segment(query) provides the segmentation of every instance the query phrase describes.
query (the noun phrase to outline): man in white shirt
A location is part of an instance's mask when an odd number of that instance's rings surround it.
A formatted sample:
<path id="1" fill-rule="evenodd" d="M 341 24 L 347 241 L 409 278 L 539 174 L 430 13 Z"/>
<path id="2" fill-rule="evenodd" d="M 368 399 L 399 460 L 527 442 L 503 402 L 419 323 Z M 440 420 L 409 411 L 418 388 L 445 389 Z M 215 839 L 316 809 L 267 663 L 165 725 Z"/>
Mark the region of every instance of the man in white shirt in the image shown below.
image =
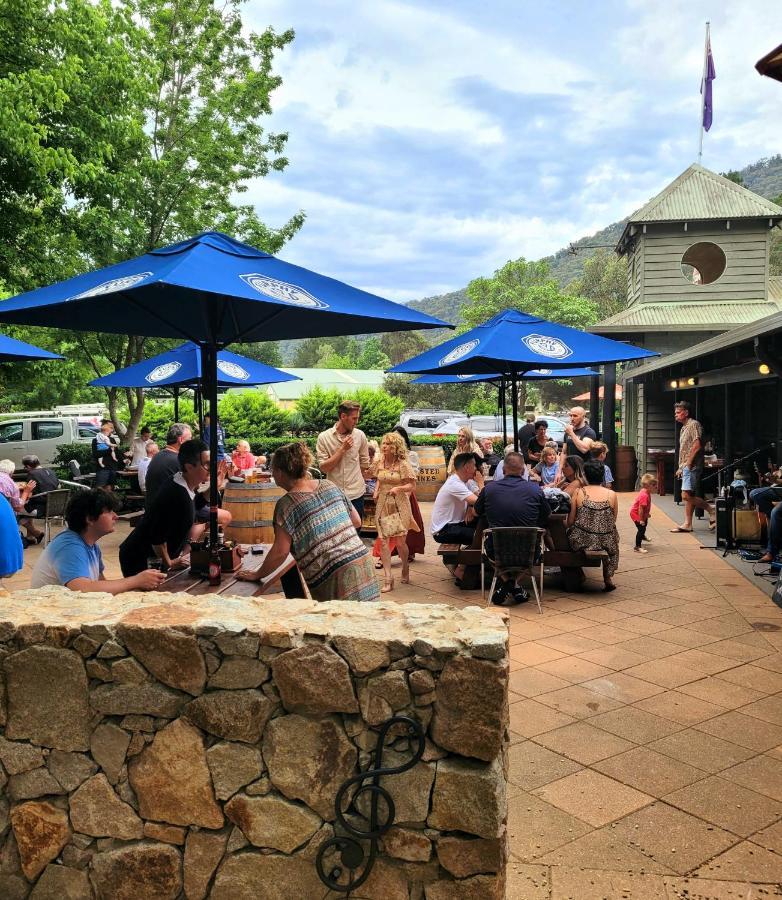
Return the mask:
<path id="1" fill-rule="evenodd" d="M 151 430 L 148 426 L 144 426 L 132 442 L 129 449 L 125 454 L 126 459 L 128 459 L 128 465 L 132 468 L 137 468 L 143 459 L 147 456 L 146 449 L 151 439 Z"/>
<path id="2" fill-rule="evenodd" d="M 137 465 L 137 477 L 142 494 L 146 492 L 146 478 L 147 470 L 152 459 L 159 451 L 159 447 L 157 443 L 153 441 L 148 441 L 146 445 L 146 456 L 139 461 Z"/>
<path id="3" fill-rule="evenodd" d="M 319 468 L 327 477 L 343 491 L 361 517 L 363 517 L 364 507 L 364 495 L 366 490 L 365 477 L 368 477 L 370 464 L 368 442 L 364 432 L 357 428 L 361 409 L 359 404 L 351 401 L 342 401 L 338 408 L 338 421 L 334 426 L 318 435 L 316 446 L 316 454 Z"/>
<path id="4" fill-rule="evenodd" d="M 473 509 L 481 489 L 479 484 L 482 480 L 477 472 L 476 459 L 472 453 L 460 453 L 454 457 L 454 472 L 445 482 L 438 493 L 432 509 L 431 522 L 431 530 L 434 540 L 439 543 L 471 544 L 476 526 L 476 520 Z"/>

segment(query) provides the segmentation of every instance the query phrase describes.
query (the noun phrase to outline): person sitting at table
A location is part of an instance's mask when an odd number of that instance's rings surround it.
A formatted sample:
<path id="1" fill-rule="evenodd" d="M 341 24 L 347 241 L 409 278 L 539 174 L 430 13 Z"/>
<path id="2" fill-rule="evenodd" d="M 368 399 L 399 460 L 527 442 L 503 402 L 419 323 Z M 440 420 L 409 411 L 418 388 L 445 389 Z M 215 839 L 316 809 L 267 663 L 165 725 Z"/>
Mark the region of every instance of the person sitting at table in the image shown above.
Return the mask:
<path id="1" fill-rule="evenodd" d="M 609 592 L 616 588 L 612 578 L 618 566 L 619 550 L 619 539 L 616 523 L 618 508 L 616 493 L 602 486 L 604 478 L 604 465 L 594 461 L 588 461 L 583 467 L 587 484 L 574 493 L 570 511 L 567 518 L 568 536 L 572 550 L 606 551 L 608 556 L 603 562 L 604 591 Z"/>
<path id="2" fill-rule="evenodd" d="M 485 478 L 491 478 L 495 475 L 496 469 L 502 458 L 495 450 L 493 439 L 489 437 L 485 437 L 480 442 L 481 449 L 483 453 L 483 473 Z"/>
<path id="3" fill-rule="evenodd" d="M 139 590 L 144 591 L 156 589 L 165 577 L 160 571 L 147 569 L 146 562 L 134 576 L 106 580 L 101 550 L 98 545 L 99 540 L 115 530 L 119 502 L 115 495 L 97 488 L 73 494 L 65 514 L 67 529 L 58 534 L 47 546 L 35 564 L 31 578 L 31 588 L 39 588 L 48 585 L 63 585 L 74 591 L 118 593 Z"/>
<path id="4" fill-rule="evenodd" d="M 95 487 L 102 488 L 113 492 L 116 482 L 116 472 L 121 466 L 118 458 L 117 451 L 119 444 L 119 440 L 114 433 L 114 427 L 111 421 L 105 420 L 102 425 L 100 431 L 92 441 L 92 453 L 96 466 Z"/>
<path id="5" fill-rule="evenodd" d="M 587 485 L 586 476 L 584 470 L 584 463 L 581 457 L 572 455 L 566 457 L 563 464 L 559 482 L 556 486 L 572 497 L 578 491 Z"/>
<path id="6" fill-rule="evenodd" d="M 15 465 L 11 459 L 2 459 L 0 463 L 0 493 L 7 499 L 15 513 L 21 512 L 31 495 L 36 485 L 35 481 L 31 480 L 27 482 L 20 488 L 16 481 L 11 477 L 15 470 Z"/>
<path id="7" fill-rule="evenodd" d="M 0 497 L 0 578 L 10 577 L 23 568 L 24 561 L 22 541 L 14 511 L 8 498 L 4 495 Z"/>
<path id="8" fill-rule="evenodd" d="M 503 457 L 498 463 L 493 476 L 493 480 L 498 481 L 504 479 L 504 457 L 508 454 L 516 451 L 513 443 L 509 443 L 505 448 Z M 524 471 L 521 476 L 527 481 L 530 477 L 530 468 L 525 465 Z M 517 452 L 521 452 L 523 457 L 523 450 L 520 445 L 520 450 Z"/>
<path id="9" fill-rule="evenodd" d="M 254 470 L 256 465 L 261 466 L 265 465 L 267 460 L 265 456 L 261 456 L 257 457 L 252 454 L 249 442 L 245 440 L 238 440 L 234 450 L 231 455 L 231 460 L 233 468 L 235 474 L 239 475 Z"/>
<path id="10" fill-rule="evenodd" d="M 133 440 L 128 450 L 124 455 L 130 468 L 138 469 L 139 465 L 147 456 L 147 446 L 151 439 L 151 430 L 149 426 L 143 426 L 138 434 Z"/>
<path id="11" fill-rule="evenodd" d="M 146 456 L 140 460 L 137 465 L 137 476 L 140 490 L 144 495 L 146 492 L 146 477 L 149 466 L 152 460 L 159 453 L 159 447 L 157 443 L 151 440 L 146 443 L 145 450 Z"/>
<path id="12" fill-rule="evenodd" d="M 196 492 L 195 505 L 195 523 L 190 535 L 190 541 L 196 541 L 202 539 L 210 518 L 209 493 L 209 481 L 204 481 L 199 486 Z M 227 481 L 228 473 L 231 463 L 229 458 L 225 457 L 217 463 L 218 503 L 222 503 L 223 495 Z M 227 527 L 232 521 L 232 515 L 230 511 L 220 506 L 217 510 L 217 516 L 218 526 Z"/>
<path id="13" fill-rule="evenodd" d="M 437 543 L 470 544 L 473 540 L 476 523 L 473 508 L 483 485 L 477 470 L 476 457 L 472 452 L 455 454 L 453 458 L 453 474 L 449 476 L 439 490 L 432 509 L 430 530 L 434 539 Z"/>
<path id="14" fill-rule="evenodd" d="M 556 486 L 560 476 L 559 469 L 559 456 L 556 449 L 547 445 L 542 449 L 540 462 L 531 470 L 530 475 L 531 479 L 541 483 L 543 487 Z"/>
<path id="15" fill-rule="evenodd" d="M 613 490 L 614 477 L 609 466 L 605 462 L 607 457 L 608 447 L 603 441 L 594 441 L 591 446 L 590 451 L 590 459 L 603 464 L 605 473 L 603 486 Z"/>
<path id="16" fill-rule="evenodd" d="M 59 489 L 59 480 L 57 476 L 51 469 L 41 466 L 39 458 L 34 454 L 23 456 L 22 462 L 29 480 L 34 482 L 34 487 L 29 491 L 29 482 L 25 488 L 28 492 L 28 499 L 24 504 L 24 510 L 36 518 L 45 515 L 46 503 L 45 493 Z M 25 527 L 28 541 L 40 543 L 44 536 L 44 532 L 36 529 L 31 518 L 19 517 L 19 524 Z"/>
<path id="17" fill-rule="evenodd" d="M 166 445 L 153 459 L 148 466 L 145 481 L 145 508 L 149 508 L 160 489 L 168 483 L 172 477 L 181 471 L 178 453 L 181 446 L 192 439 L 192 431 L 189 425 L 182 423 L 175 423 L 169 427 L 166 437 Z"/>
<path id="18" fill-rule="evenodd" d="M 764 485 L 751 490 L 749 497 L 756 510 L 761 525 L 767 524 L 771 515 L 775 503 L 782 501 L 782 466 L 774 471 L 768 473 L 763 476 Z"/>
<path id="19" fill-rule="evenodd" d="M 197 487 L 209 477 L 209 453 L 204 443 L 197 439 L 191 439 L 180 446 L 177 457 L 182 469 L 163 485 L 147 508 L 141 520 L 119 547 L 119 558 L 123 576 L 132 576 L 146 569 L 148 560 L 156 557 L 162 560 L 162 566 L 165 571 L 185 567 L 191 531 L 195 522 L 195 502 Z"/>
<path id="20" fill-rule="evenodd" d="M 466 453 L 471 453 L 477 456 L 481 464 L 483 460 L 483 451 L 475 439 L 473 431 L 467 426 L 462 426 L 459 430 L 455 448 L 449 460 L 446 474 L 450 475 L 454 473 L 455 460 L 458 455 Z"/>
<path id="21" fill-rule="evenodd" d="M 314 458 L 304 443 L 290 443 L 277 449 L 272 456 L 272 474 L 276 484 L 287 492 L 277 501 L 273 515 L 274 542 L 260 568 L 255 571 L 242 570 L 236 574 L 238 579 L 249 581 L 261 581 L 282 565 L 290 553 L 296 561 L 301 574 L 315 600 L 373 601 L 379 599 L 380 593 L 368 550 L 359 537 L 357 530 L 361 523 L 359 514 L 340 488 L 328 480 L 310 479 L 309 470 Z"/>
<path id="22" fill-rule="evenodd" d="M 526 448 L 519 448 L 524 452 L 525 460 L 532 468 L 540 462 L 542 450 L 546 447 L 548 441 L 547 428 L 549 423 L 545 420 L 538 420 L 535 424 L 535 433 L 529 441 Z"/>
<path id="23" fill-rule="evenodd" d="M 485 516 L 488 528 L 509 527 L 544 527 L 551 510 L 539 484 L 522 478 L 526 464 L 521 453 L 511 452 L 505 456 L 504 476 L 502 480 L 487 482 L 480 494 L 475 505 L 475 512 L 478 517 Z M 529 600 L 527 592 L 521 585 L 521 575 L 514 579 L 500 580 L 491 599 L 493 605 L 501 605 L 511 593 L 514 605 Z M 487 538 L 487 551 L 492 554 L 490 534 Z"/>

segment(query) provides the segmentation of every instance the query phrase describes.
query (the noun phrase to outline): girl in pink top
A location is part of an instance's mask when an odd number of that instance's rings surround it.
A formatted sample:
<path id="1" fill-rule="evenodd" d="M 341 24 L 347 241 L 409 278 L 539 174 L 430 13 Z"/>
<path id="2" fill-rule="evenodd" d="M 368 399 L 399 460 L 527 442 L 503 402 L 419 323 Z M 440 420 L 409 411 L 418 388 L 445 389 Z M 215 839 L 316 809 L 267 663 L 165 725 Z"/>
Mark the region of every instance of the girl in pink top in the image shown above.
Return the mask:
<path id="1" fill-rule="evenodd" d="M 642 542 L 651 540 L 646 536 L 647 523 L 651 513 L 651 490 L 657 483 L 656 477 L 648 473 L 640 477 L 641 488 L 630 510 L 630 516 L 635 524 L 637 530 L 634 551 L 640 553 L 648 553 L 646 549 L 642 547 Z"/>

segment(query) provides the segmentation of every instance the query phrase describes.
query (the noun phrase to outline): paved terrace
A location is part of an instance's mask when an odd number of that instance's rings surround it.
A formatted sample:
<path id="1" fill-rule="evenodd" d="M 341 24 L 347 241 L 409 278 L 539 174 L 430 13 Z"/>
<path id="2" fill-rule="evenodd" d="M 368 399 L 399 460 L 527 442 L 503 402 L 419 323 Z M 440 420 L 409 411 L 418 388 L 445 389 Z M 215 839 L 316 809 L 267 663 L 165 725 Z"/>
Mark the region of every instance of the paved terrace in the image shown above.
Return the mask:
<path id="1" fill-rule="evenodd" d="M 548 586 L 541 617 L 532 603 L 511 609 L 510 750 L 509 830 L 511 855 L 508 890 L 509 900 L 599 900 L 617 898 L 742 900 L 782 895 L 782 645 L 782 612 L 760 591 L 714 553 L 699 549 L 698 536 L 669 534 L 674 522 L 656 508 L 651 519 L 648 556 L 631 552 L 634 529 L 628 515 L 632 495 L 620 495 L 622 552 L 615 593 L 603 594 L 596 570 L 588 570 L 588 592 L 571 596 Z M 436 545 L 429 541 L 426 555 L 413 563 L 411 586 L 398 585 L 391 597 L 399 601 L 468 605 L 481 602 L 479 592 L 459 592 L 436 556 Z M 116 573 L 116 547 L 126 532 L 103 541 L 109 577 Z M 32 548 L 26 569 L 3 586 L 28 587 L 30 566 L 41 549 Z"/>

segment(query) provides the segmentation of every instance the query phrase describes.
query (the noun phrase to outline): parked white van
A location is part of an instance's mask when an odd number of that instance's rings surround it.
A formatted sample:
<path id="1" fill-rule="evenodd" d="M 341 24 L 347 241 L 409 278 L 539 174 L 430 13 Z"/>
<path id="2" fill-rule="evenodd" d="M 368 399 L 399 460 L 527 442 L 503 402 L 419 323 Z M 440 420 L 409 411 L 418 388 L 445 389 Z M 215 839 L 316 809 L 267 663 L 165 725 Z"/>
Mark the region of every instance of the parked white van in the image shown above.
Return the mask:
<path id="1" fill-rule="evenodd" d="M 90 443 L 100 429 L 91 420 L 95 417 L 85 410 L 84 416 L 78 415 L 64 415 L 57 410 L 0 414 L 0 457 L 12 460 L 17 468 L 22 468 L 22 457 L 35 454 L 44 466 L 52 465 L 61 444 L 76 443 Z"/>

